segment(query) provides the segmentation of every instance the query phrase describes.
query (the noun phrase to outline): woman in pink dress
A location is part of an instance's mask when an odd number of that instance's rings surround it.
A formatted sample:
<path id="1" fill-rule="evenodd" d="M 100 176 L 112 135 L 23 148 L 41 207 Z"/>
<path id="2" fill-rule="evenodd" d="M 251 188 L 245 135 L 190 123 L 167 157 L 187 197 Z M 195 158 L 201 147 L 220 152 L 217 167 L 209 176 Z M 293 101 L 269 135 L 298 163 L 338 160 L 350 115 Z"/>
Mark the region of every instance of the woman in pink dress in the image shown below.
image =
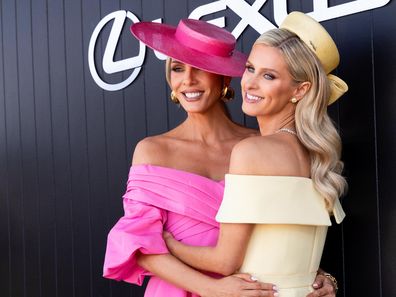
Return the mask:
<path id="1" fill-rule="evenodd" d="M 187 114 L 186 120 L 174 129 L 163 134 L 145 138 L 135 148 L 126 191 L 123 197 L 125 215 L 119 220 L 109 233 L 104 268 L 104 277 L 141 285 L 145 276 L 151 276 L 146 289 L 145 296 L 170 296 L 174 297 L 193 296 L 276 296 L 276 289 L 273 285 L 257 282 L 247 274 L 238 274 L 227 277 L 213 274 L 205 274 L 189 267 L 170 254 L 162 238 L 163 230 L 172 232 L 177 240 L 191 245 L 212 246 L 216 243 L 218 235 L 218 224 L 214 219 L 221 202 L 224 188 L 224 175 L 228 170 L 230 153 L 235 144 L 245 138 L 256 134 L 258 132 L 233 123 L 228 116 L 224 103 L 232 98 L 233 93 L 229 86 L 231 77 L 242 76 L 247 56 L 235 50 L 235 38 L 227 31 L 202 21 L 182 20 L 176 28 L 165 24 L 139 23 L 132 26 L 131 31 L 140 40 L 149 46 L 169 56 L 166 66 L 166 78 L 172 90 L 171 99 L 182 106 Z M 319 276 L 319 290 L 330 291 L 330 297 L 332 285 Z"/>

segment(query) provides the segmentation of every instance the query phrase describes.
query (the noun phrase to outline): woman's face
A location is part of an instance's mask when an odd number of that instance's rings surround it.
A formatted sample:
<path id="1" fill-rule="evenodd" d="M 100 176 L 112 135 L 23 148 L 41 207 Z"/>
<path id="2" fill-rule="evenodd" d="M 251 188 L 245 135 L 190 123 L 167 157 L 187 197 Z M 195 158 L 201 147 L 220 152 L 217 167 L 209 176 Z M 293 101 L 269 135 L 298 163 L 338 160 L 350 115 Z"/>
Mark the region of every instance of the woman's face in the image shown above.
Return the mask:
<path id="1" fill-rule="evenodd" d="M 171 87 L 184 109 L 188 112 L 194 112 L 203 113 L 219 102 L 219 100 L 224 83 L 224 77 L 222 76 L 204 71 L 183 63 L 173 59 L 171 63 L 170 79 Z"/>
<path id="2" fill-rule="evenodd" d="M 242 107 L 243 112 L 251 116 L 269 116 L 292 111 L 290 100 L 296 93 L 297 85 L 292 79 L 285 61 L 279 49 L 265 45 L 259 44 L 255 44 L 251 50 L 241 82 L 243 102 Z"/>

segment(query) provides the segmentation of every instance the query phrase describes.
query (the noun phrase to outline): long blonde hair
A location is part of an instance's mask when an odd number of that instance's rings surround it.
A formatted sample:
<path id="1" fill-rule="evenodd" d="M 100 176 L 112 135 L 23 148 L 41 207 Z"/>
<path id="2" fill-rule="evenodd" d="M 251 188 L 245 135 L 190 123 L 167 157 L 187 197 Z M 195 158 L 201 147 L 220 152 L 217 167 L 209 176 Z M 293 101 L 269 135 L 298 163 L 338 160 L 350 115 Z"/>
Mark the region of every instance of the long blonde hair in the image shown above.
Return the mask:
<path id="1" fill-rule="evenodd" d="M 340 159 L 341 155 L 341 140 L 336 128 L 327 113 L 327 107 L 330 94 L 330 88 L 326 73 L 317 57 L 311 49 L 295 34 L 285 29 L 274 29 L 264 33 L 256 40 L 255 44 L 264 44 L 269 46 L 278 48 L 282 53 L 293 79 L 297 83 L 305 82 L 307 81 L 311 83 L 311 87 L 302 100 L 299 101 L 296 107 L 295 118 L 295 123 L 299 139 L 309 152 L 311 160 L 311 178 L 317 191 L 324 196 L 329 210 L 332 209 L 335 199 L 345 193 L 347 186 L 346 180 L 341 174 L 343 167 L 343 163 Z"/>

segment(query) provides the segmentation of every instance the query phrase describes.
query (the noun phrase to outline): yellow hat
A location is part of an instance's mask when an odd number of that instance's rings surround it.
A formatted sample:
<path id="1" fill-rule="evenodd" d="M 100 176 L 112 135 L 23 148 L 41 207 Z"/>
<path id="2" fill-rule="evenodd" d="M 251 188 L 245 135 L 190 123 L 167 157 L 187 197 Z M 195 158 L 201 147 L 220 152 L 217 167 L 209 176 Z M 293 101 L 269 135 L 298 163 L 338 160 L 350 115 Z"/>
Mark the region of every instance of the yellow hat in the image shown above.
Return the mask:
<path id="1" fill-rule="evenodd" d="M 296 34 L 316 55 L 320 61 L 328 77 L 330 84 L 331 92 L 329 100 L 329 106 L 348 90 L 348 85 L 341 79 L 334 75 L 330 74 L 338 65 L 340 59 L 337 47 L 334 41 L 324 27 L 311 17 L 301 12 L 293 11 L 285 18 L 280 27 L 288 30 Z"/>

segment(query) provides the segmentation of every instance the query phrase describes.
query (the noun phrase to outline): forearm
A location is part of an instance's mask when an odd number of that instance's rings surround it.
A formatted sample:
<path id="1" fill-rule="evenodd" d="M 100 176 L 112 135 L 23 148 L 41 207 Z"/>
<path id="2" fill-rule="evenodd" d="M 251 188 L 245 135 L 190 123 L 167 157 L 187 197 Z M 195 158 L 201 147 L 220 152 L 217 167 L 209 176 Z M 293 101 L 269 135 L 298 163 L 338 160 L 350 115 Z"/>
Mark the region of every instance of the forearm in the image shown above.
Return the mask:
<path id="1" fill-rule="evenodd" d="M 229 275 L 233 273 L 236 269 L 228 267 L 230 266 L 226 263 L 230 263 L 228 258 L 226 254 L 222 253 L 219 248 L 213 247 L 190 246 L 173 239 L 174 240 L 167 241 L 168 248 L 172 254 L 185 263 L 197 269 L 214 272 L 225 275 Z"/>
<path id="2" fill-rule="evenodd" d="M 164 238 L 169 249 L 173 255 L 180 259 L 185 263 L 198 269 L 219 273 L 223 275 L 230 275 L 236 272 L 240 267 L 243 261 L 249 239 L 253 228 L 251 224 L 221 224 L 218 241 L 215 247 L 208 247 L 192 246 L 186 245 L 174 239 L 172 236 L 165 233 Z"/>
<path id="3" fill-rule="evenodd" d="M 138 264 L 145 269 L 151 272 L 158 277 L 178 287 L 201 296 L 208 296 L 214 284 L 214 279 L 199 272 L 186 265 L 170 254 L 154 255 L 146 255 L 140 254 L 138 257 Z"/>

